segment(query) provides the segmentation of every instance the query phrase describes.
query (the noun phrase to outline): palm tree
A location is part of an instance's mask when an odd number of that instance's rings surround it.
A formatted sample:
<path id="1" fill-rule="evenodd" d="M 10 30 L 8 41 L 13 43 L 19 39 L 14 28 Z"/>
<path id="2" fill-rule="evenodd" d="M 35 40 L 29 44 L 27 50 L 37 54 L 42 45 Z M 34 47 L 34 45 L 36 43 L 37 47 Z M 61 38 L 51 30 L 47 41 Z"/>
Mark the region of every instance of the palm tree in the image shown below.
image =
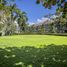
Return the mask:
<path id="1" fill-rule="evenodd" d="M 5 33 L 2 35 L 5 35 L 8 30 L 10 26 L 10 20 L 9 22 L 10 18 L 10 14 L 12 18 L 12 16 L 11 12 L 12 12 L 14 8 L 11 8 L 14 6 L 6 6 L 8 5 L 8 1 L 10 0 L 6 1 L 8 0 L 0 0 L 0 14 L 2 11 L 2 15 L 0 15 L 1 16 L 1 20 L 4 25 L 3 30 L 2 28 L 2 33 Z M 11 1 L 12 1 L 13 0 L 11 0 Z M 11 9 L 11 10 L 10 11 L 10 9 Z"/>
<path id="2" fill-rule="evenodd" d="M 17 19 L 20 29 L 20 31 L 26 31 L 26 26 L 27 24 L 26 23 L 28 19 L 25 12 L 18 11 L 18 19 Z"/>
<path id="3" fill-rule="evenodd" d="M 13 26 L 15 29 L 14 25 L 15 27 L 14 22 L 17 21 L 21 31 L 23 30 L 24 32 L 26 28 L 26 23 L 28 19 L 25 12 L 20 11 L 16 6 L 16 4 L 9 3 L 9 1 L 11 1 L 13 2 L 15 0 L 8 0 L 8 1 L 6 0 L 0 0 L 0 11 L 4 12 L 3 13 L 3 16 L 1 16 L 2 18 L 3 21 L 4 19 L 4 26 L 5 24 L 3 31 L 4 33 L 6 29 L 6 33 L 7 32 L 15 33 L 14 32 Z M 5 16 L 5 17 L 4 18 L 4 16 Z"/>

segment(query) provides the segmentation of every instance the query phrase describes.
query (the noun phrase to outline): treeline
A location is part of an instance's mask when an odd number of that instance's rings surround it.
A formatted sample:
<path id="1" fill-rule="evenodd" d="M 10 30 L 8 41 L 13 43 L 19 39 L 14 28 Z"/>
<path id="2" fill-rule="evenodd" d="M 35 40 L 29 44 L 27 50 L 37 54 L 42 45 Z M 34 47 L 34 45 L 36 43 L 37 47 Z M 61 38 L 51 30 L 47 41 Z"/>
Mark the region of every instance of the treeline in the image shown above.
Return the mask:
<path id="1" fill-rule="evenodd" d="M 36 24 L 31 25 L 30 28 L 30 32 L 35 33 L 41 34 L 50 33 L 67 33 L 67 22 L 66 18 L 58 17 L 54 18 L 52 18 L 49 20 Z"/>
<path id="2" fill-rule="evenodd" d="M 35 23 L 35 24 L 31 25 L 30 24 L 26 23 L 26 21 L 22 21 L 21 22 L 19 21 L 19 24 L 18 21 L 16 21 L 14 20 L 14 22 L 13 23 L 11 23 L 11 25 L 8 25 L 9 22 L 5 25 L 4 24 L 1 24 L 0 29 L 1 29 L 2 26 L 2 29 L 4 28 L 4 26 L 8 26 L 6 28 L 5 31 L 3 31 L 5 33 L 5 35 L 13 35 L 13 34 L 53 34 L 53 33 L 56 34 L 56 33 L 58 34 L 61 33 L 62 34 L 62 33 L 67 33 L 67 19 L 62 17 L 62 16 L 59 15 L 55 15 L 55 18 L 54 17 L 52 17 L 53 15 L 50 16 L 48 20 L 39 23 Z M 4 25 L 4 26 L 3 25 Z M 12 26 L 11 26 L 12 25 Z M 2 34 L 2 33 L 1 34 Z"/>

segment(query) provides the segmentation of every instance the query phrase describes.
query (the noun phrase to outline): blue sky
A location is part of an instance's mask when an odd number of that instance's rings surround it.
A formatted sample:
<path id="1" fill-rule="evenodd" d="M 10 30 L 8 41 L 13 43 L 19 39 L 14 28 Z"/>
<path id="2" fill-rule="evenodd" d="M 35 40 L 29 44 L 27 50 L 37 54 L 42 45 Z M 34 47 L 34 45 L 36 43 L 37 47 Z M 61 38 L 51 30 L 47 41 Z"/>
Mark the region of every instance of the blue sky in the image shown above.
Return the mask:
<path id="1" fill-rule="evenodd" d="M 45 8 L 40 4 L 36 4 L 36 0 L 17 0 L 16 3 L 17 3 L 17 7 L 23 11 L 25 11 L 27 14 L 29 20 L 27 21 L 32 23 L 33 21 L 33 23 L 37 21 L 37 19 L 39 19 L 46 15 L 50 14 L 54 14 L 56 11 L 56 5 L 54 8 L 53 6 L 51 10 Z"/>

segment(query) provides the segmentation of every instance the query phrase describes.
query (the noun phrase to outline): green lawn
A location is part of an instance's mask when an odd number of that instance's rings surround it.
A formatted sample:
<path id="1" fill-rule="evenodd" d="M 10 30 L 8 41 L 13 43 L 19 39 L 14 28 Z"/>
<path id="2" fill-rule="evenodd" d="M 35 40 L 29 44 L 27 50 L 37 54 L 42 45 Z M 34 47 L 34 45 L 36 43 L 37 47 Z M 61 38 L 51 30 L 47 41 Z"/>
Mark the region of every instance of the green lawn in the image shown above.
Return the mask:
<path id="1" fill-rule="evenodd" d="M 67 67 L 67 37 L 63 36 L 59 36 L 45 35 L 14 35 L 12 36 L 6 36 L 0 37 L 0 67 L 6 67 L 4 66 L 9 67 L 59 67 L 57 66 L 62 67 Z M 50 44 L 56 44 L 54 45 L 47 46 L 44 48 L 36 48 L 39 47 L 43 47 L 44 45 L 48 45 Z M 20 46 L 26 46 L 28 47 L 23 47 Z M 34 47 L 29 47 L 31 46 L 36 46 Z M 64 43 L 66 45 L 63 45 Z M 57 46 L 55 45 L 60 45 L 58 46 Z M 22 48 L 18 48 L 20 47 L 21 47 Z M 61 45 L 63 46 L 59 46 Z"/>
<path id="2" fill-rule="evenodd" d="M 42 45 L 47 45 L 51 44 L 60 45 L 64 45 L 62 44 L 67 45 L 67 37 L 63 36 L 59 36 L 45 35 L 15 35 L 13 36 L 6 36 L 0 37 L 0 47 L 12 47 L 17 46 L 15 47 L 27 46 L 31 46 L 40 47 Z"/>

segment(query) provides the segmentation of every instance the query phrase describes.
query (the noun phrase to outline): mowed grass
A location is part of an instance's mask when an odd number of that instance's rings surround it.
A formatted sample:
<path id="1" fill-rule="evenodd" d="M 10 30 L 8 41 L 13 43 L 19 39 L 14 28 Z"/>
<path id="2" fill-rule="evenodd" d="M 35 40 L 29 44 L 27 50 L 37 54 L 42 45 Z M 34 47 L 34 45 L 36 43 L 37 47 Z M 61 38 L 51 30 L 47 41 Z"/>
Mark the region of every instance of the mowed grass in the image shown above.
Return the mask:
<path id="1" fill-rule="evenodd" d="M 53 44 L 58 45 L 67 45 L 67 37 L 63 36 L 59 36 L 45 35 L 14 35 L 12 36 L 4 36 L 0 37 L 0 47 L 16 47 L 29 46 L 41 47 L 41 46 Z"/>

